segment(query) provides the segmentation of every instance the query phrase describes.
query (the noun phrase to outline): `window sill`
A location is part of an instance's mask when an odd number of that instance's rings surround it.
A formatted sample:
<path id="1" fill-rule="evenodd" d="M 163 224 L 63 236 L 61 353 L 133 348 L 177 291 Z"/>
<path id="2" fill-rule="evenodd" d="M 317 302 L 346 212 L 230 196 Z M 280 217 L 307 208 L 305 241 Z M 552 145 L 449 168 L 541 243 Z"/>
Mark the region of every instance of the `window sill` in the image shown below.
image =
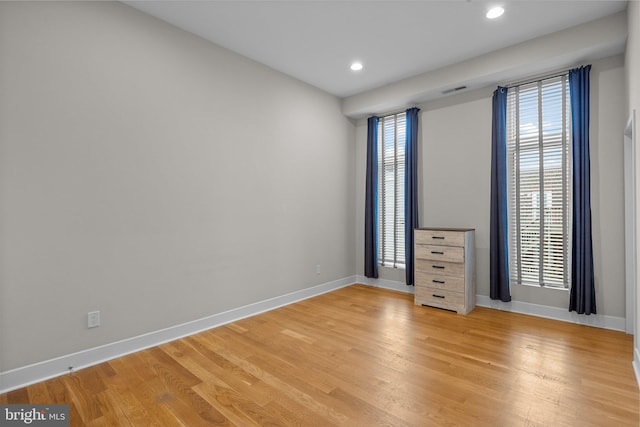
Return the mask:
<path id="1" fill-rule="evenodd" d="M 387 268 L 391 269 L 402 270 L 406 270 L 406 266 L 402 265 L 403 266 L 394 266 L 390 264 L 379 264 L 379 267 Z"/>
<path id="2" fill-rule="evenodd" d="M 565 288 L 552 286 L 543 286 L 538 284 L 528 283 L 518 283 L 516 282 L 517 285 L 522 286 L 533 288 L 549 289 L 553 290 L 562 291 L 569 291 L 570 289 L 569 287 Z"/>

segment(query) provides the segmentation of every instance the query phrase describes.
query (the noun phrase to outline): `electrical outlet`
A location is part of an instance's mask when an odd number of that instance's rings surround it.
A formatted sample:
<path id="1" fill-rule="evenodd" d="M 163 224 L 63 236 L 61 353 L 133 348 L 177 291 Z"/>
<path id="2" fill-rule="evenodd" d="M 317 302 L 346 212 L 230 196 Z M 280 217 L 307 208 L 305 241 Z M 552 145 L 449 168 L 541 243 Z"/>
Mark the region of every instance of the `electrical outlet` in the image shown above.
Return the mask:
<path id="1" fill-rule="evenodd" d="M 99 327 L 100 325 L 100 311 L 94 311 L 88 313 L 88 328 L 92 328 Z"/>
<path id="2" fill-rule="evenodd" d="M 316 264 L 316 273 L 318 276 L 321 272 L 321 267 L 319 263 L 317 266 Z"/>

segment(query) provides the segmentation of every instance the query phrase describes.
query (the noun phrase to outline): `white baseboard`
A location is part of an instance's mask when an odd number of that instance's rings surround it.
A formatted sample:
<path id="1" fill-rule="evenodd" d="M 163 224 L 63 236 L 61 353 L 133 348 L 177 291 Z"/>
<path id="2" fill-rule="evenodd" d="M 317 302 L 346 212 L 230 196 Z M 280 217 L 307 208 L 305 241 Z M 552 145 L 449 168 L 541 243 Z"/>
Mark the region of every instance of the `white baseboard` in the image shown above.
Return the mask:
<path id="1" fill-rule="evenodd" d="M 293 292 L 172 327 L 67 355 L 0 373 L 0 394 L 68 373 L 70 367 L 77 370 L 119 357 L 248 317 L 255 315 L 357 283 L 413 294 L 415 288 L 400 282 L 383 279 L 372 279 L 357 275 L 345 278 Z M 515 301 L 508 303 L 491 300 L 488 296 L 476 295 L 476 305 L 498 309 L 621 331 L 625 331 L 625 319 L 612 316 L 595 315 L 583 316 L 559 308 Z M 633 366 L 640 387 L 640 354 L 635 348 Z"/>
<path id="2" fill-rule="evenodd" d="M 74 371 L 135 352 L 171 341 L 280 307 L 319 295 L 356 283 L 356 275 L 290 293 L 220 313 L 200 319 L 168 328 L 82 351 L 0 373 L 0 394 L 68 373 L 72 366 Z"/>
<path id="3" fill-rule="evenodd" d="M 501 301 L 491 300 L 490 297 L 482 295 L 476 295 L 476 305 L 480 306 L 525 314 L 557 320 L 609 329 L 625 332 L 626 322 L 625 318 L 603 315 L 580 315 L 574 312 L 570 312 L 566 309 L 529 303 L 517 301 L 513 301 L 506 303 Z M 414 286 L 406 286 L 405 283 L 383 279 L 373 279 L 362 276 L 356 276 L 356 280 L 360 283 L 372 286 L 405 292 L 414 294 Z"/>
<path id="4" fill-rule="evenodd" d="M 367 278 L 368 277 L 358 275 L 356 277 L 357 283 L 359 283 L 375 287 L 383 288 L 393 290 L 414 294 L 414 286 L 408 286 L 404 283 L 390 280 L 383 279 L 379 279 Z"/>
<path id="5" fill-rule="evenodd" d="M 490 297 L 482 295 L 476 295 L 476 305 L 486 307 L 525 314 L 557 320 L 586 325 L 625 332 L 626 322 L 625 318 L 605 315 L 591 314 L 593 315 L 581 315 L 574 312 L 570 312 L 566 309 L 523 302 L 518 301 L 504 302 L 490 299 Z"/>
<path id="6" fill-rule="evenodd" d="M 640 387 L 640 352 L 638 348 L 634 348 L 634 359 L 632 363 L 635 374 L 636 380 L 638 384 L 639 389 Z"/>

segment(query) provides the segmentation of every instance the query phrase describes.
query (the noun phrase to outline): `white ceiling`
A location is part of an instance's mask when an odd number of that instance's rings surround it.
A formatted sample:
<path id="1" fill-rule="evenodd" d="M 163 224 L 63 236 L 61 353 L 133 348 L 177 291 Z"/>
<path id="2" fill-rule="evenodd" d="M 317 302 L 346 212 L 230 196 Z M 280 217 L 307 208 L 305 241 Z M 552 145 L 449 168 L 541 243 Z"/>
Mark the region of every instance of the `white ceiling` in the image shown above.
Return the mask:
<path id="1" fill-rule="evenodd" d="M 238 53 L 340 97 L 346 97 L 446 66 L 534 38 L 625 10 L 626 1 L 604 0 L 473 1 L 469 0 L 413 1 L 371 1 L 361 0 L 339 1 L 237 1 L 125 1 L 131 6 Z M 506 14 L 492 21 L 484 17 L 489 7 L 497 4 L 504 6 Z M 353 60 L 360 60 L 365 65 L 361 72 L 352 72 L 348 67 Z"/>

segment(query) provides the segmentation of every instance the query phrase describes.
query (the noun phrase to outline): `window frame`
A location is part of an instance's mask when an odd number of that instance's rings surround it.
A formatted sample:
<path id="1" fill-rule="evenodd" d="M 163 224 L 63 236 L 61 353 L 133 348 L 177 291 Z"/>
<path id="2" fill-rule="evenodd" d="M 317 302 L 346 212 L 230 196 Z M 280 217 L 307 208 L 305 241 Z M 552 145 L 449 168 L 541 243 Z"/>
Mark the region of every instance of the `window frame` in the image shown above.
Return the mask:
<path id="1" fill-rule="evenodd" d="M 404 207 L 405 188 L 404 183 L 406 170 L 405 161 L 406 139 L 406 112 L 401 112 L 380 117 L 378 124 L 378 178 L 379 182 L 378 209 L 378 265 L 388 267 L 402 269 L 406 267 L 404 226 L 405 222 Z M 390 169 L 390 174 L 386 173 Z"/>
<path id="2" fill-rule="evenodd" d="M 571 114 L 568 72 L 510 87 L 507 96 L 507 174 L 509 257 L 509 274 L 511 283 L 529 286 L 566 290 L 570 289 L 572 184 L 571 165 L 572 161 L 571 142 Z M 522 130 L 523 116 L 536 117 L 537 123 L 525 123 L 532 131 Z M 529 216 L 532 226 L 525 234 L 523 224 Z M 530 207 L 523 206 L 526 197 L 530 197 Z M 560 193 L 560 197 L 554 197 L 554 193 Z M 537 184 L 537 199 L 534 195 Z"/>

